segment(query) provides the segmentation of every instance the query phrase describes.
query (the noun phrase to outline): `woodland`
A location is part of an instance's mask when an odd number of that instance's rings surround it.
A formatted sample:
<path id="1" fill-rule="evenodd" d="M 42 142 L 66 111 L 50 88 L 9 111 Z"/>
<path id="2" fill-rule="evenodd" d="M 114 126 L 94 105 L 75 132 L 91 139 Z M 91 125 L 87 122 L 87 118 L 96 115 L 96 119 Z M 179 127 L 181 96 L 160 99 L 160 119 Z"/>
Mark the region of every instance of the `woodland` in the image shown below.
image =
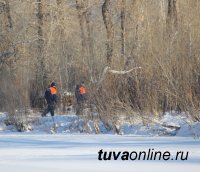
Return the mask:
<path id="1" fill-rule="evenodd" d="M 194 120 L 200 121 L 200 29 L 200 0 L 194 0 L 0 0 L 0 111 L 6 111 L 15 116 L 16 110 L 27 109 L 40 109 L 44 107 L 43 98 L 44 92 L 50 82 L 56 82 L 58 90 L 58 96 L 62 98 L 62 93 L 66 90 L 73 93 L 76 84 L 84 81 L 87 88 L 88 104 L 94 105 L 103 120 L 113 120 L 119 115 L 129 116 L 133 114 L 144 115 L 152 114 L 158 117 L 168 111 L 185 112 Z"/>

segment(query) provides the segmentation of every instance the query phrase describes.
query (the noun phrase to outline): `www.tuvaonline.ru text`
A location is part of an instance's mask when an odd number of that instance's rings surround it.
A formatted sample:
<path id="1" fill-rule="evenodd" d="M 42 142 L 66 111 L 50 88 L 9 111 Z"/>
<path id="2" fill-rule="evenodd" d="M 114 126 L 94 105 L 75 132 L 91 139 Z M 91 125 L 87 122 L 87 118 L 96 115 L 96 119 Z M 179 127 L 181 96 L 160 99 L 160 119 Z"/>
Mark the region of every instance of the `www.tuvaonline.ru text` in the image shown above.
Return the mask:
<path id="1" fill-rule="evenodd" d="M 124 161 L 129 160 L 133 161 L 144 160 L 162 160 L 166 161 L 171 160 L 179 160 L 183 161 L 188 160 L 189 152 L 185 151 L 178 151 L 173 154 L 169 151 L 157 151 L 152 148 L 153 149 L 149 149 L 146 151 L 104 151 L 103 149 L 99 150 L 98 155 L 98 160 L 102 161 L 113 160 L 122 160 Z"/>

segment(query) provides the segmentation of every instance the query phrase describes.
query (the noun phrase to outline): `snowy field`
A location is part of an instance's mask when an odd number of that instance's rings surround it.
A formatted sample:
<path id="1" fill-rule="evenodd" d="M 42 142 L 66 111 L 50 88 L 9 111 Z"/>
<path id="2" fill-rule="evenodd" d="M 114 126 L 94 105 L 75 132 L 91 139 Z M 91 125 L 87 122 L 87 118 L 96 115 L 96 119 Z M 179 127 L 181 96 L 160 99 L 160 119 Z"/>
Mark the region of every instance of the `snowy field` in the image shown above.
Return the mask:
<path id="1" fill-rule="evenodd" d="M 159 120 L 153 120 L 148 125 L 144 125 L 141 121 L 136 122 L 130 119 L 126 120 L 122 120 L 119 124 L 120 135 L 116 135 L 114 130 L 107 129 L 101 121 L 97 123 L 101 134 L 95 134 L 94 121 L 85 120 L 75 115 L 57 115 L 53 117 L 56 124 L 56 133 L 51 134 L 51 130 L 54 125 L 52 118 L 49 116 L 43 118 L 34 114 L 31 121 L 25 121 L 30 130 L 23 132 L 18 132 L 15 126 L 7 122 L 8 116 L 4 113 L 0 113 L 0 172 L 135 172 L 175 172 L 179 171 L 184 172 L 199 172 L 200 166 L 200 122 L 193 122 L 183 114 L 166 114 Z M 161 152 L 161 161 L 158 155 L 155 160 L 150 160 L 148 157 L 154 156 L 154 152 Z M 104 160 L 104 155 L 107 150 L 106 158 L 109 158 L 108 153 L 112 152 L 111 160 Z M 142 156 L 138 161 L 140 151 L 145 153 L 145 161 Z M 176 156 L 178 151 L 183 153 L 182 161 L 180 156 Z M 165 158 L 167 153 L 171 153 L 168 159 Z"/>
<path id="2" fill-rule="evenodd" d="M 190 171 L 195 172 L 199 171 L 200 167 L 200 140 L 189 137 L 158 137 L 136 136 L 131 135 L 127 136 L 110 135 L 106 134 L 102 135 L 70 134 L 55 134 L 51 135 L 49 134 L 5 133 L 0 133 L 0 172 L 135 172 L 133 171 L 140 172 L 178 172 L 176 171 L 186 172 Z M 161 151 L 169 151 L 172 155 L 179 151 L 184 151 L 184 153 L 188 151 L 188 159 L 184 161 L 178 160 L 159 161 L 147 160 L 146 161 L 140 160 L 135 161 L 131 160 L 124 161 L 119 158 L 118 160 L 104 161 L 98 161 L 98 152 L 102 149 L 105 151 L 146 151 L 149 149 L 153 149 Z"/>

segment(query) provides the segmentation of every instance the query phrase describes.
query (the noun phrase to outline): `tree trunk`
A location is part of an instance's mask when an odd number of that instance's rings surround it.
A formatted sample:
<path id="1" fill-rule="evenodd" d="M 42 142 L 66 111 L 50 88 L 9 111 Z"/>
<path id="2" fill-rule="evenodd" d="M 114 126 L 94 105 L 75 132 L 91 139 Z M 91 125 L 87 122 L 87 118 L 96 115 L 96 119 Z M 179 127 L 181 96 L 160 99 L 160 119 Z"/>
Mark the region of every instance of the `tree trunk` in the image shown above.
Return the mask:
<path id="1" fill-rule="evenodd" d="M 82 0 L 76 0 L 76 8 L 78 12 L 79 23 L 80 25 L 81 36 L 82 50 L 82 55 L 85 56 L 86 54 L 86 46 L 85 48 L 86 44 L 86 37 L 84 31 L 84 19 L 83 21 L 84 17 L 83 15 L 84 11 L 84 2 L 83 4 Z"/>
<path id="2" fill-rule="evenodd" d="M 63 47 L 64 47 L 65 37 L 64 30 L 63 25 L 64 27 L 64 18 L 62 10 L 64 6 L 65 2 L 62 0 L 56 0 L 58 12 L 58 17 L 57 17 L 59 21 L 60 24 L 59 25 L 57 29 L 58 31 L 59 44 L 60 42 L 59 46 L 58 51 L 59 49 L 59 57 L 60 55 L 59 62 L 59 81 L 61 90 L 65 90 L 64 83 L 65 82 L 61 74 L 63 69 L 62 68 L 61 66 L 63 65 L 63 60 L 64 56 L 66 58 L 64 54 L 64 50 L 65 51 Z M 65 68 L 64 70 L 66 70 Z"/>
<path id="3" fill-rule="evenodd" d="M 167 21 L 167 30 L 170 36 L 177 28 L 177 13 L 176 4 L 176 0 L 168 0 L 168 6 Z"/>
<path id="4" fill-rule="evenodd" d="M 90 20 L 91 15 L 90 8 L 89 10 L 88 4 L 88 0 L 76 0 L 77 8 L 79 19 L 81 33 L 82 51 L 83 57 L 85 57 L 87 58 L 87 62 L 89 69 L 89 71 L 88 71 L 91 78 L 93 78 L 94 60 L 94 49 L 93 44 L 92 31 L 91 18 Z"/>
<path id="5" fill-rule="evenodd" d="M 13 27 L 12 20 L 10 12 L 10 9 L 9 0 L 5 0 L 4 11 L 5 11 L 4 15 L 5 13 L 5 19 L 6 23 L 5 24 L 7 29 L 6 30 L 12 29 Z"/>
<path id="6" fill-rule="evenodd" d="M 90 57 L 90 59 L 91 61 L 94 57 L 93 45 L 93 41 L 91 33 L 92 31 L 90 19 L 91 13 L 90 12 L 86 12 L 85 15 L 87 30 L 87 41 L 88 49 Z"/>
<path id="7" fill-rule="evenodd" d="M 112 20 L 110 9 L 111 8 L 111 4 L 110 0 L 105 0 L 102 7 L 102 14 L 104 23 L 106 28 L 107 36 L 107 41 L 106 45 L 107 49 L 107 62 L 108 66 L 111 66 L 113 53 L 113 46 L 114 32 Z"/>
<path id="8" fill-rule="evenodd" d="M 15 57 L 16 53 L 15 45 L 11 43 L 13 37 L 11 36 L 11 32 L 13 28 L 13 25 L 11 16 L 10 11 L 10 7 L 9 0 L 5 0 L 1 2 L 0 3 L 0 14 L 2 14 L 2 22 L 0 22 L 0 24 L 2 24 L 0 31 L 2 31 L 6 33 L 5 36 L 1 37 L 0 44 L 0 65 L 2 65 L 7 60 L 14 55 Z"/>
<path id="9" fill-rule="evenodd" d="M 126 0 L 122 0 L 121 13 L 120 18 L 121 16 L 121 56 L 125 63 L 126 60 L 124 59 L 126 58 L 125 55 L 125 18 L 126 20 L 125 16 L 126 18 L 125 12 L 126 6 L 125 8 L 126 4 Z"/>
<path id="10" fill-rule="evenodd" d="M 87 43 L 89 58 L 88 60 L 90 61 L 88 62 L 90 71 L 89 71 L 91 79 L 93 79 L 95 74 L 94 71 L 95 67 L 94 62 L 94 51 L 93 42 L 92 33 L 92 29 L 90 17 L 91 15 L 90 11 L 87 11 L 85 14 L 86 26 L 87 30 L 86 28 L 87 32 Z"/>
<path id="11" fill-rule="evenodd" d="M 46 75 L 44 71 L 45 71 L 44 57 L 43 53 L 44 47 L 43 28 L 43 7 L 42 0 L 37 0 L 37 11 L 36 15 L 38 24 L 37 29 L 38 40 L 37 41 L 37 60 L 36 64 L 37 68 L 36 74 L 36 78 L 38 85 L 40 91 L 44 90 L 44 83 L 46 76 L 44 75 Z"/>

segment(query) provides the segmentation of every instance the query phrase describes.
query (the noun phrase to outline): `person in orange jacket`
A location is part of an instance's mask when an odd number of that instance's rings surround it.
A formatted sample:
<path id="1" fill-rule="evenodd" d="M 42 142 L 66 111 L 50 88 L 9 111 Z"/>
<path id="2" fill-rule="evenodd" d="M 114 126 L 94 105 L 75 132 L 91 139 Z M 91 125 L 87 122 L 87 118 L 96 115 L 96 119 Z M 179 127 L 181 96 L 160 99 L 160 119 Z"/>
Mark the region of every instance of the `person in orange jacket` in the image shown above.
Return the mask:
<path id="1" fill-rule="evenodd" d="M 81 113 L 82 115 L 82 111 L 85 105 L 86 99 L 87 101 L 86 95 L 87 91 L 86 93 L 86 88 L 84 82 L 80 83 L 82 84 L 76 86 L 75 92 L 75 96 L 77 101 L 77 110 L 76 114 L 80 115 Z"/>
<path id="2" fill-rule="evenodd" d="M 79 89 L 80 95 L 81 102 L 82 101 L 86 101 L 86 88 L 84 82 L 82 82 Z"/>
<path id="3" fill-rule="evenodd" d="M 45 92 L 45 98 L 47 103 L 47 107 L 42 114 L 42 117 L 48 115 L 46 114 L 50 112 L 51 116 L 55 116 L 54 115 L 55 106 L 57 102 L 57 90 L 55 82 L 52 82 L 51 84 Z"/>
<path id="4" fill-rule="evenodd" d="M 55 82 L 52 82 L 50 88 L 49 88 L 51 92 L 53 102 L 57 103 L 57 90 Z"/>

